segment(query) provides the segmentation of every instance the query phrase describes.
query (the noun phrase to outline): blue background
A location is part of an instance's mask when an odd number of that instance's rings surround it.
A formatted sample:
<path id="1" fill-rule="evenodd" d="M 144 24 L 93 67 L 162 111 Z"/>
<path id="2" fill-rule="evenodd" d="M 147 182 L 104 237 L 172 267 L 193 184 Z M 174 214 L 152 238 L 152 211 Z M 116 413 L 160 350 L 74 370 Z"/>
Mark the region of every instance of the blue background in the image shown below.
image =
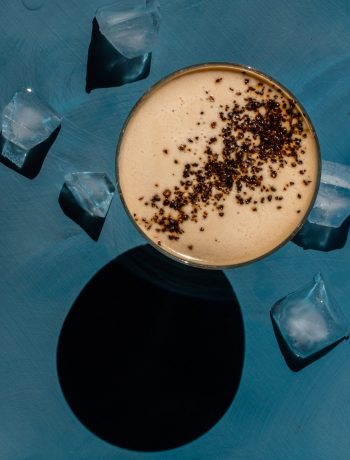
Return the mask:
<path id="1" fill-rule="evenodd" d="M 327 253 L 303 250 L 292 243 L 260 262 L 238 269 L 225 271 L 241 304 L 246 336 L 246 356 L 240 388 L 231 406 L 221 420 L 207 433 L 195 441 L 177 449 L 158 453 L 137 453 L 109 445 L 92 434 L 77 420 L 64 399 L 56 374 L 56 347 L 62 324 L 73 302 L 88 280 L 112 258 L 145 242 L 127 218 L 118 195 L 114 199 L 99 240 L 95 242 L 61 211 L 57 200 L 66 172 L 85 170 L 106 171 L 114 181 L 115 148 L 122 124 L 135 102 L 151 84 L 178 68 L 205 61 L 230 61 L 253 66 L 269 74 L 289 88 L 306 108 L 318 133 L 323 159 L 349 164 L 350 124 L 350 1 L 224 0 L 163 0 L 160 42 L 153 55 L 151 75 L 145 80 L 121 87 L 85 92 L 85 74 L 92 19 L 96 8 L 107 1 L 46 0 L 40 10 L 28 11 L 19 0 L 1 0 L 0 107 L 1 111 L 17 89 L 31 86 L 64 117 L 62 129 L 37 178 L 31 181 L 0 164 L 0 229 L 0 458 L 12 460 L 152 459 L 173 460 L 286 459 L 348 460 L 350 448 L 350 390 L 349 343 L 344 342 L 318 361 L 295 373 L 288 368 L 279 350 L 271 325 L 269 310 L 276 300 L 310 280 L 320 270 L 346 316 L 350 320 L 349 241 L 343 249 Z"/>

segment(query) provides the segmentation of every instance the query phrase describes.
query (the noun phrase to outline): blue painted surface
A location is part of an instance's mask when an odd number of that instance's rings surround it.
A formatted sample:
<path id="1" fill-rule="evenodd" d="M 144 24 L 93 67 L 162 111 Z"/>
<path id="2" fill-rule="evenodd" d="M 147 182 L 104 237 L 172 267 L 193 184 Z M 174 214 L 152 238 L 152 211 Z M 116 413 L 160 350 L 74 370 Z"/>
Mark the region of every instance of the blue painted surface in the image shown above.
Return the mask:
<path id="1" fill-rule="evenodd" d="M 107 1 L 47 0 L 39 10 L 27 10 L 20 0 L 1 0 L 0 110 L 6 105 L 15 90 L 31 86 L 64 117 L 61 133 L 50 151 L 39 175 L 31 181 L 0 164 L 1 211 L 0 265 L 1 269 L 0 344 L 0 458 L 13 460 L 158 459 L 172 460 L 287 459 L 344 460 L 349 458 L 350 392 L 349 343 L 343 342 L 321 359 L 295 374 L 287 367 L 277 345 L 269 317 L 269 309 L 276 300 L 310 280 L 320 270 L 346 316 L 350 320 L 349 241 L 343 249 L 327 253 L 303 250 L 291 243 L 268 258 L 249 266 L 225 272 L 241 304 L 246 336 L 246 355 L 242 381 L 234 402 L 225 415 L 210 431 L 197 440 L 178 449 L 153 454 L 137 453 L 117 448 L 102 441 L 84 428 L 70 410 L 60 390 L 56 373 L 56 349 L 59 332 L 72 303 L 91 276 L 114 257 L 144 242 L 127 217 L 117 196 L 114 200 L 97 244 L 62 213 L 57 198 L 67 172 L 82 170 L 105 171 L 114 178 L 115 148 L 122 123 L 135 102 L 151 84 L 178 68 L 205 61 L 232 61 L 256 67 L 283 83 L 297 96 L 308 112 L 319 136 L 323 159 L 349 164 L 350 128 L 350 5 L 349 1 L 225 0 L 163 0 L 160 44 L 153 54 L 150 76 L 145 80 L 118 88 L 96 90 L 88 95 L 85 91 L 86 62 L 94 10 Z"/>

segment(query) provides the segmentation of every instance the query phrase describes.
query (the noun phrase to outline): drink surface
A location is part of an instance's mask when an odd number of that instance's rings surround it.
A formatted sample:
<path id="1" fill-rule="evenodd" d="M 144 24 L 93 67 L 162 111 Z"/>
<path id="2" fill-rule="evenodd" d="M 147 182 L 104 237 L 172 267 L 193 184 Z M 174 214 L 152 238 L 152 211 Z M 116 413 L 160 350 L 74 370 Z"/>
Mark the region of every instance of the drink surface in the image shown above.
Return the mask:
<path id="1" fill-rule="evenodd" d="M 210 66 L 195 67 L 164 80 L 150 91 L 136 107 L 125 128 L 120 142 L 117 162 L 119 186 L 126 208 L 143 233 L 163 251 L 174 257 L 193 264 L 210 267 L 233 266 L 260 258 L 285 242 L 302 222 L 312 203 L 318 183 L 319 169 L 318 145 L 312 127 L 293 97 L 275 83 L 251 70 L 218 64 Z"/>

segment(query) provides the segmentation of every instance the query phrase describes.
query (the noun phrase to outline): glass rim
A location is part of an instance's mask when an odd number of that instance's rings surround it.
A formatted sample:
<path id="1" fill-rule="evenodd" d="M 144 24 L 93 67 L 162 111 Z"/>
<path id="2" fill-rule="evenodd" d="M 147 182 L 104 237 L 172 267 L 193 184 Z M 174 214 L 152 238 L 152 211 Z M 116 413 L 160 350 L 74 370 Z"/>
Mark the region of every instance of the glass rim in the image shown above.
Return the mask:
<path id="1" fill-rule="evenodd" d="M 314 206 L 320 185 L 322 164 L 319 141 L 315 128 L 306 110 L 295 95 L 287 88 L 268 74 L 254 68 L 250 66 L 231 62 L 219 61 L 215 62 L 207 62 L 195 64 L 181 68 L 166 75 L 153 84 L 141 95 L 127 115 L 120 132 L 117 144 L 115 158 L 115 167 L 116 181 L 118 193 L 124 208 L 128 216 L 138 231 L 146 240 L 150 245 L 166 256 L 176 261 L 191 267 L 213 270 L 218 270 L 242 267 L 261 260 L 276 252 L 293 239 L 305 223 L 309 214 Z M 154 242 L 142 229 L 135 221 L 124 199 L 119 180 L 119 170 L 118 161 L 120 149 L 127 126 L 137 110 L 145 100 L 161 87 L 171 81 L 185 74 L 213 67 L 239 70 L 255 74 L 280 88 L 287 96 L 293 100 L 301 112 L 307 122 L 314 139 L 316 146 L 317 172 L 313 196 L 303 217 L 294 230 L 281 242 L 270 250 L 259 256 L 242 262 L 229 264 L 210 264 L 202 263 L 186 259 L 176 255 L 166 250 Z"/>

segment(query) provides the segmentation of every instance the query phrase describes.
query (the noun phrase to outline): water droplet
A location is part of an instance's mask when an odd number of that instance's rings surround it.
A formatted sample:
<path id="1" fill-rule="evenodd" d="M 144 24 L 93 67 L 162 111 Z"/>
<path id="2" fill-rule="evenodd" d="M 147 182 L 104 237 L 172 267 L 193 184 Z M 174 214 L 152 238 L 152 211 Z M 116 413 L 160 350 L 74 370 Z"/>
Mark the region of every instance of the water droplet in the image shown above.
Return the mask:
<path id="1" fill-rule="evenodd" d="M 36 10 L 40 9 L 43 5 L 44 4 L 44 0 L 22 0 L 23 5 L 28 9 L 33 11 Z"/>

